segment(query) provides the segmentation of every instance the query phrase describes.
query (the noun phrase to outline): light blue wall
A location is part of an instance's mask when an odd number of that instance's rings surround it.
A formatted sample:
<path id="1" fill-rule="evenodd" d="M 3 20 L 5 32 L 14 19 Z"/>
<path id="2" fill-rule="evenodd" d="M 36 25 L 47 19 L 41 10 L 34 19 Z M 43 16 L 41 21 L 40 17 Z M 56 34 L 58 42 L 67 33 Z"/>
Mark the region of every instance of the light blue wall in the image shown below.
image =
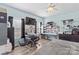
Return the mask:
<path id="1" fill-rule="evenodd" d="M 79 11 L 74 11 L 76 12 L 68 12 L 65 14 L 61 14 L 50 16 L 44 19 L 45 20 L 45 24 L 49 21 L 53 21 L 58 25 L 60 26 L 60 31 L 61 33 L 64 29 L 63 28 L 63 24 L 62 20 L 73 19 L 74 19 L 74 21 L 73 25 L 79 25 Z"/>

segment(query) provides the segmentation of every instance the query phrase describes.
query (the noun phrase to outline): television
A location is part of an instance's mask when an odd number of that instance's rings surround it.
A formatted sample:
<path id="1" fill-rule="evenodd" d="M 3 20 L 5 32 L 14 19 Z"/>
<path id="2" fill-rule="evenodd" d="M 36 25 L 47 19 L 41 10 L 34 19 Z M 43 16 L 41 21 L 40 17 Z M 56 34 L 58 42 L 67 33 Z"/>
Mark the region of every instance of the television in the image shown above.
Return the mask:
<path id="1" fill-rule="evenodd" d="M 28 17 L 26 17 L 26 25 L 35 25 L 36 21 L 35 19 Z"/>

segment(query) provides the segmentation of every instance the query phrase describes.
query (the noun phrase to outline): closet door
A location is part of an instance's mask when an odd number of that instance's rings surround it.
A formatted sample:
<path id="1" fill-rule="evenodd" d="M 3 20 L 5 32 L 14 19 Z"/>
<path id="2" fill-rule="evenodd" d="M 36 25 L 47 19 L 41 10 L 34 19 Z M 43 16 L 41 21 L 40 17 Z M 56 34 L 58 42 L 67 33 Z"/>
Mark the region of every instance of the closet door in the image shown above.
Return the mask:
<path id="1" fill-rule="evenodd" d="M 7 13 L 6 9 L 0 8 L 0 45 L 6 44 L 7 42 Z"/>

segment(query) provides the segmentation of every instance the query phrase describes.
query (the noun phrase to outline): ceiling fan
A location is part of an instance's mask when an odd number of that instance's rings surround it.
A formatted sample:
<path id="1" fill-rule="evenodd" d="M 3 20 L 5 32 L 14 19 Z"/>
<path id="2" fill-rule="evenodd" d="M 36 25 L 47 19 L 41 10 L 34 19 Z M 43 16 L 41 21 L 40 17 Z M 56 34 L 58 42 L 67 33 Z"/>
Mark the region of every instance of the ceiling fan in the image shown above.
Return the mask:
<path id="1" fill-rule="evenodd" d="M 48 6 L 48 12 L 49 14 L 53 13 L 53 12 L 56 8 L 55 9 L 56 5 L 52 3 L 49 3 Z"/>

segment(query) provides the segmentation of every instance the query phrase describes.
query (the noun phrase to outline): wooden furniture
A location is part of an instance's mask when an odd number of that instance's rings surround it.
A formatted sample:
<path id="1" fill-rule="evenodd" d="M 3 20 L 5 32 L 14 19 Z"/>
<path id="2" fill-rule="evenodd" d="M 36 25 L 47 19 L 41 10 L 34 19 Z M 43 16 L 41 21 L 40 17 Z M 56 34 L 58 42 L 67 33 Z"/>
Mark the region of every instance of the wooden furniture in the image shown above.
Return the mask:
<path id="1" fill-rule="evenodd" d="M 70 41 L 75 42 L 79 42 L 79 35 L 75 34 L 76 35 L 68 34 L 59 34 L 59 39 Z"/>
<path id="2" fill-rule="evenodd" d="M 21 27 L 21 38 L 25 38 L 25 34 L 29 32 L 25 30 L 27 29 L 25 28 L 29 28 L 27 27 L 26 26 L 26 25 L 31 26 L 29 25 L 34 25 L 35 26 L 34 31 L 34 33 L 37 33 L 37 24 L 36 19 L 30 18 L 31 17 L 26 17 L 26 19 L 23 19 L 22 17 L 21 22 L 22 20 Z M 27 30 L 29 30 L 33 27 L 31 27 Z M 32 28 L 32 30 L 33 30 L 33 29 Z"/>
<path id="3" fill-rule="evenodd" d="M 13 17 L 11 16 L 8 17 L 8 22 L 10 23 L 10 27 L 7 28 L 7 36 L 9 39 L 12 46 L 12 50 L 14 50 L 15 46 L 15 44 L 14 40 L 15 42 L 14 37 L 14 32 L 13 21 Z"/>

